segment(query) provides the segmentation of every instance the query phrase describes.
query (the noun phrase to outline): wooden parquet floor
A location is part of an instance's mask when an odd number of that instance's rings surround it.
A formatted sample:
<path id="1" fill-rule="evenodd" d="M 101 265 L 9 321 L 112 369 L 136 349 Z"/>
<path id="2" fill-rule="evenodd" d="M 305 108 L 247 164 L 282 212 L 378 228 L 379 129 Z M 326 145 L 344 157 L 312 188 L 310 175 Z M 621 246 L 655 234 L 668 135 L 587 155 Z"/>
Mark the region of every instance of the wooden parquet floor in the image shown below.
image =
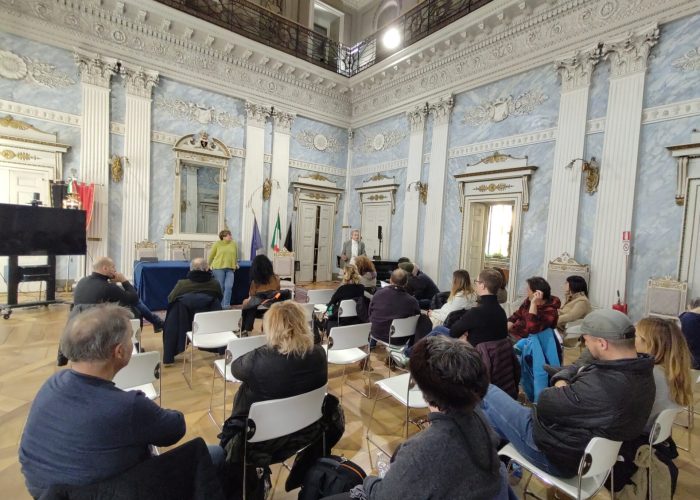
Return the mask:
<path id="1" fill-rule="evenodd" d="M 17 448 L 33 397 L 46 379 L 59 369 L 55 365 L 56 347 L 68 314 L 68 305 L 56 305 L 46 308 L 16 309 L 9 320 L 0 320 L 0 441 L 0 497 L 10 499 L 28 499 L 17 457 Z M 192 390 L 188 387 L 181 373 L 181 362 L 163 370 L 163 406 L 180 410 L 186 415 L 187 433 L 182 442 L 201 435 L 209 443 L 216 443 L 217 428 L 209 418 L 208 412 L 212 383 L 212 354 L 196 352 L 195 357 L 195 373 Z M 365 434 L 373 403 L 346 386 L 343 391 L 343 404 L 346 420 L 346 432 L 334 452 L 344 455 L 370 471 L 369 458 Z M 386 449 L 391 450 L 402 440 L 404 409 L 391 399 L 378 401 L 372 429 L 378 440 L 386 444 Z M 700 497 L 700 434 L 696 429 L 693 433 L 693 455 L 682 451 L 677 463 L 681 469 L 676 499 L 691 499 Z M 284 500 L 297 498 L 298 491 L 284 492 L 285 470 L 273 465 L 273 482 L 279 477 L 273 498 Z M 162 350 L 161 335 L 154 334 L 150 326 L 145 326 L 142 339 L 145 350 Z M 342 368 L 329 367 L 329 391 L 339 395 Z M 220 423 L 223 415 L 221 379 L 217 379 L 214 394 L 215 416 Z M 372 380 L 388 376 L 388 371 L 381 361 L 374 358 Z M 362 381 L 358 368 L 348 369 L 351 383 L 361 387 Z M 677 428 L 673 435 L 680 444 L 686 443 L 685 429 Z M 231 409 L 233 389 L 228 391 L 227 412 Z M 372 460 L 376 459 L 377 448 L 372 447 Z M 609 498 L 607 493 L 601 493 L 595 498 Z M 535 488 L 542 490 L 543 486 L 533 481 Z M 573 357 L 576 352 L 568 350 L 567 355 Z M 416 432 L 416 426 L 411 426 L 411 433 Z"/>

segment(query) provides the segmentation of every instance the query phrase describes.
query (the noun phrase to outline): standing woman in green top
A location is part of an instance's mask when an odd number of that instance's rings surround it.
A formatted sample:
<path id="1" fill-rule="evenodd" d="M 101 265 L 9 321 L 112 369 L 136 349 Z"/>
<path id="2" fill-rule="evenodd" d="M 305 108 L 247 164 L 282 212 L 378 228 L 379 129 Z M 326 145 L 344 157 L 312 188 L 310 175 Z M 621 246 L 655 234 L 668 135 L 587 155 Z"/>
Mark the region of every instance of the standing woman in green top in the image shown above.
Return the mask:
<path id="1" fill-rule="evenodd" d="M 228 309 L 231 302 L 232 290 L 234 282 L 234 271 L 238 268 L 237 249 L 236 243 L 232 240 L 232 236 L 230 230 L 222 230 L 219 234 L 220 241 L 214 243 L 209 253 L 208 261 L 214 275 L 221 287 L 223 294 L 223 298 L 221 304 L 223 309 Z"/>

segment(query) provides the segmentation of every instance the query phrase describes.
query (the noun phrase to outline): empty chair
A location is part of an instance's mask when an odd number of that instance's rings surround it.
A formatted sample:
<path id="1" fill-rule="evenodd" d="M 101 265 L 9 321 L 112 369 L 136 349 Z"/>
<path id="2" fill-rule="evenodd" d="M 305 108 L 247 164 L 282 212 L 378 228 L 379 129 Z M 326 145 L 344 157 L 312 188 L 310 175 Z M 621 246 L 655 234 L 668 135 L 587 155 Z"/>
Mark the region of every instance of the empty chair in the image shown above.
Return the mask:
<path id="1" fill-rule="evenodd" d="M 343 366 L 340 397 L 342 401 L 343 390 L 343 386 L 346 382 L 346 366 L 357 363 L 369 357 L 368 346 L 369 331 L 371 327 L 371 323 L 360 324 L 334 327 L 330 329 L 328 346 L 326 346 L 327 351 L 328 363 Z M 366 377 L 367 393 L 363 392 L 349 384 L 350 387 L 366 397 L 369 395 L 369 378 L 367 370 L 362 370 Z"/>
<path id="2" fill-rule="evenodd" d="M 161 404 L 160 398 L 162 385 L 160 374 L 160 353 L 156 351 L 140 353 L 133 354 L 127 366 L 121 369 L 115 376 L 113 380 L 114 384 L 119 388 L 126 391 L 135 390 L 140 390 L 151 400 L 159 399 Z M 154 382 L 158 380 L 158 388 L 156 389 Z"/>
<path id="3" fill-rule="evenodd" d="M 670 408 L 660 412 L 655 421 L 650 433 L 649 440 L 649 446 L 652 447 L 655 445 L 667 440 L 671 436 L 673 424 L 676 417 L 682 410 L 682 408 Z M 647 469 L 649 498 L 653 498 L 652 479 L 651 466 Z M 668 493 L 670 496 L 670 491 Z"/>
<path id="4" fill-rule="evenodd" d="M 408 437 L 408 425 L 410 421 L 410 409 L 427 409 L 428 405 L 424 398 L 422 393 L 418 387 L 413 381 L 410 373 L 406 373 L 393 377 L 387 378 L 376 382 L 377 387 L 385 392 L 405 407 L 404 439 Z M 371 466 L 371 456 L 370 443 L 373 444 L 387 455 L 391 456 L 392 454 L 383 449 L 372 439 L 370 431 L 377 402 L 380 390 L 378 390 L 375 396 L 366 432 L 366 437 Z M 418 422 L 413 422 L 420 428 L 421 424 Z"/>
<path id="5" fill-rule="evenodd" d="M 528 470 L 531 474 L 524 488 L 524 498 L 534 495 L 527 490 L 533 475 L 562 491 L 567 495 L 578 500 L 591 498 L 602 488 L 616 461 L 622 443 L 599 437 L 591 439 L 585 450 L 580 462 L 577 476 L 566 479 L 554 476 L 543 471 L 535 466 L 519 453 L 512 444 L 508 444 L 499 451 L 499 455 L 504 456 Z M 615 487 L 611 482 L 611 490 Z"/>
<path id="6" fill-rule="evenodd" d="M 334 291 L 333 289 L 318 289 L 314 290 L 309 290 L 307 293 L 307 303 L 318 305 L 325 305 L 329 302 L 333 295 Z M 322 312 L 326 311 L 324 309 Z"/>
<path id="7" fill-rule="evenodd" d="M 133 353 L 137 353 L 141 345 L 141 321 L 138 319 L 130 319 L 130 322 L 132 330 L 132 342 L 134 345 Z"/>
<path id="8" fill-rule="evenodd" d="M 187 355 L 183 355 L 183 375 L 191 389 L 191 385 L 193 374 L 193 358 L 194 348 L 203 349 L 220 349 L 226 347 L 229 341 L 233 340 L 236 336 L 234 332 L 240 332 L 241 310 L 225 310 L 221 311 L 204 312 L 195 314 L 193 321 L 192 331 L 186 333 L 187 337 L 190 343 L 190 376 L 188 380 L 185 367 L 187 359 Z"/>
<path id="9" fill-rule="evenodd" d="M 420 315 L 416 315 L 405 318 L 398 318 L 393 320 L 390 326 L 390 334 L 389 343 L 372 337 L 376 344 L 385 346 L 389 349 L 399 349 L 409 338 L 415 334 L 416 327 Z M 389 366 L 391 367 L 393 360 L 391 356 L 389 356 Z"/>
<path id="10" fill-rule="evenodd" d="M 226 417 L 226 395 L 228 383 L 240 383 L 232 374 L 230 367 L 232 362 L 241 356 L 266 344 L 266 338 L 263 334 L 250 337 L 238 338 L 229 341 L 226 351 L 224 359 L 218 359 L 214 361 L 212 380 L 212 385 L 209 409 L 208 413 L 211 419 L 217 427 L 222 428 L 216 421 L 213 415 L 212 405 L 214 390 L 214 382 L 218 373 L 224 381 L 223 400 L 223 421 Z"/>
<path id="11" fill-rule="evenodd" d="M 247 461 L 247 453 L 248 445 L 293 434 L 321 419 L 323 402 L 327 391 L 327 386 L 325 385 L 312 391 L 292 397 L 253 403 L 248 414 L 244 445 L 243 472 L 243 485 L 246 485 Z M 243 498 L 246 498 L 245 486 L 243 488 Z"/>

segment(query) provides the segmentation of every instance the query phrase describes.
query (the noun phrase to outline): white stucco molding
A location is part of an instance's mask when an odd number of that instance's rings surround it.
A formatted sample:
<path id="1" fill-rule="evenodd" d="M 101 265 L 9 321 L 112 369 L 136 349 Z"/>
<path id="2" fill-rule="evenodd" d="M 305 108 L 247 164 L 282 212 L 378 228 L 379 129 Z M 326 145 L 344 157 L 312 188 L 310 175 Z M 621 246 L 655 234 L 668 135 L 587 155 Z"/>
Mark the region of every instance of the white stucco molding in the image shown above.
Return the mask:
<path id="1" fill-rule="evenodd" d="M 357 168 L 353 168 L 350 175 L 354 177 L 357 176 L 380 172 L 384 172 L 397 169 L 406 168 L 408 164 L 408 159 L 404 158 L 376 164 L 363 166 Z"/>

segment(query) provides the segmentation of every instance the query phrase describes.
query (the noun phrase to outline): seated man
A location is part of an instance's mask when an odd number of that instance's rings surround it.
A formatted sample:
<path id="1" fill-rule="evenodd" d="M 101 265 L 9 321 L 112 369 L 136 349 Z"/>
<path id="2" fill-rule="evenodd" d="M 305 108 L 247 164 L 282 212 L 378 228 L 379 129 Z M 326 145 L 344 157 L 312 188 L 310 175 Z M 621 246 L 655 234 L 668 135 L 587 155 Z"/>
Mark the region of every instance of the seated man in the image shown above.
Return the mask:
<path id="1" fill-rule="evenodd" d="M 186 278 L 178 281 L 168 297 L 168 302 L 172 303 L 178 298 L 188 293 L 199 292 L 210 295 L 222 300 L 223 294 L 219 283 L 214 277 L 210 270 L 206 259 L 199 257 L 191 260 L 190 269 Z"/>
<path id="2" fill-rule="evenodd" d="M 391 323 L 395 319 L 409 317 L 420 313 L 420 308 L 417 299 L 408 294 L 405 288 L 408 280 L 408 274 L 401 269 L 397 269 L 392 272 L 390 279 L 390 285 L 377 290 L 371 300 L 369 307 L 369 318 L 371 325 L 370 336 L 388 343 Z"/>
<path id="3" fill-rule="evenodd" d="M 149 445 L 171 446 L 185 435 L 185 422 L 183 414 L 178 411 L 163 409 L 139 391 L 126 392 L 116 388 L 112 380 L 116 373 L 128 364 L 132 354 L 131 327 L 129 321 L 132 315 L 128 310 L 115 304 L 103 304 L 95 306 L 76 316 L 69 322 L 61 338 L 61 349 L 72 362 L 72 369 L 58 371 L 46 381 L 34 399 L 20 443 L 19 458 L 27 487 L 31 495 L 37 498 L 52 485 L 89 485 L 120 474 L 150 457 Z"/>
<path id="4" fill-rule="evenodd" d="M 591 363 L 578 369 L 574 366 L 559 372 L 551 379 L 555 386 L 541 391 L 537 406 L 531 409 L 523 406 L 492 384 L 483 402 L 484 412 L 497 432 L 538 468 L 556 476 L 572 477 L 577 474 L 580 460 L 587 445 L 594 436 L 619 441 L 635 439 L 643 430 L 654 403 L 655 385 L 653 374 L 654 359 L 644 354 L 637 355 L 635 348 L 635 328 L 627 316 L 617 311 L 607 309 L 595 311 L 586 316 L 581 327 L 587 344 L 594 359 Z"/>
<path id="5" fill-rule="evenodd" d="M 433 296 L 439 293 L 439 289 L 433 280 L 427 275 L 418 269 L 416 264 L 409 262 L 400 262 L 399 267 L 408 273 L 408 281 L 406 287 L 406 291 L 417 299 L 421 308 L 426 310 L 430 308 L 430 303 Z"/>

